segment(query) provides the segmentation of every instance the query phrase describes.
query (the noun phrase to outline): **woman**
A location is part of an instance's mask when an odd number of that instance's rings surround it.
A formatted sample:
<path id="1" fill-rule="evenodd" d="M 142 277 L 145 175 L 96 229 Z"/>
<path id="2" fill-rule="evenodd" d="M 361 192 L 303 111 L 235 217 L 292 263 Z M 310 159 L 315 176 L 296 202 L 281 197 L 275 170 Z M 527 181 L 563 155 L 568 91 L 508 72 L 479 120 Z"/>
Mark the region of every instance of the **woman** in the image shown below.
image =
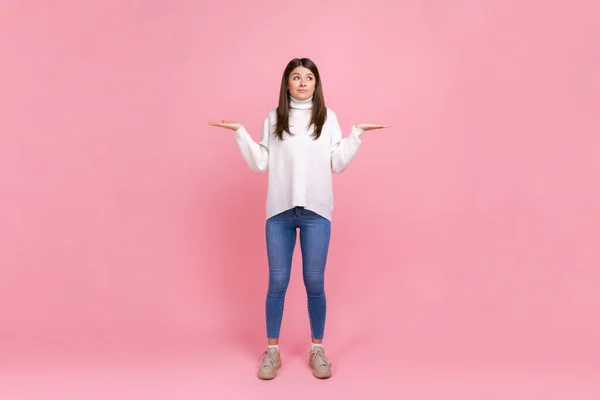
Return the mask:
<path id="1" fill-rule="evenodd" d="M 284 307 L 284 300 L 290 278 L 291 267 L 297 232 L 299 228 L 303 267 L 303 278 L 307 295 L 312 341 L 312 348 L 309 354 L 309 364 L 315 377 L 328 379 L 331 375 L 331 364 L 327 359 L 322 345 L 326 315 L 326 300 L 324 288 L 324 274 L 330 239 L 333 200 L 331 172 L 340 173 L 347 167 L 355 155 L 361 143 L 361 135 L 368 130 L 385 128 L 389 126 L 370 124 L 360 124 L 352 126 L 350 135 L 344 139 L 335 113 L 326 107 L 318 69 L 309 58 L 296 59 L 289 62 L 282 76 L 278 107 L 270 111 L 264 121 L 261 138 L 258 143 L 254 141 L 241 123 L 233 121 L 209 122 L 210 125 L 233 130 L 240 150 L 249 167 L 255 171 L 268 171 L 268 189 L 266 209 L 266 242 L 269 270 L 269 281 L 266 299 L 266 324 L 268 347 L 263 354 L 258 374 L 260 379 L 274 379 L 281 364 L 278 342 Z"/>

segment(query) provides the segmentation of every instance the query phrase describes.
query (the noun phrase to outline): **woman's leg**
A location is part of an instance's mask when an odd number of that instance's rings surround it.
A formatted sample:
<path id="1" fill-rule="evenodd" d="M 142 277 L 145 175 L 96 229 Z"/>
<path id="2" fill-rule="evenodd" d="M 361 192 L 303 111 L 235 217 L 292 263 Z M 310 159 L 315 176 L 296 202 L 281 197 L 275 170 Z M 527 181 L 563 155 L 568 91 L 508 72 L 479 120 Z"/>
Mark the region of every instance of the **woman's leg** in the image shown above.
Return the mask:
<path id="1" fill-rule="evenodd" d="M 296 227 L 294 213 L 290 210 L 268 219 L 266 223 L 266 241 L 269 271 L 269 281 L 266 299 L 266 325 L 268 341 L 269 346 L 278 344 L 279 336 L 283 313 L 285 297 L 290 278 L 293 252 L 296 241 Z"/>
<path id="2" fill-rule="evenodd" d="M 329 220 L 309 210 L 304 210 L 299 220 L 301 249 L 303 262 L 303 275 L 307 296 L 307 303 L 313 343 L 321 343 L 323 338 L 326 316 L 326 299 L 324 287 L 324 275 L 329 246 L 331 230 L 331 224 Z"/>

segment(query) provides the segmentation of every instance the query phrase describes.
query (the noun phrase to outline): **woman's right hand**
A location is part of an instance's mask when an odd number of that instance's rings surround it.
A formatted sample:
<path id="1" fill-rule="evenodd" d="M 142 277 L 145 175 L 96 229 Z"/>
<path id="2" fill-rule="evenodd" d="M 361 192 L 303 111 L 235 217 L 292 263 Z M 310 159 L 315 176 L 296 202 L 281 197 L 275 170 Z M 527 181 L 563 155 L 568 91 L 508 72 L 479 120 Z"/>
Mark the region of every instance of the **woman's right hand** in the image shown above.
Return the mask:
<path id="1" fill-rule="evenodd" d="M 229 129 L 235 131 L 239 130 L 242 126 L 242 124 L 236 121 L 229 121 L 223 120 L 220 122 L 208 122 L 209 125 Z"/>

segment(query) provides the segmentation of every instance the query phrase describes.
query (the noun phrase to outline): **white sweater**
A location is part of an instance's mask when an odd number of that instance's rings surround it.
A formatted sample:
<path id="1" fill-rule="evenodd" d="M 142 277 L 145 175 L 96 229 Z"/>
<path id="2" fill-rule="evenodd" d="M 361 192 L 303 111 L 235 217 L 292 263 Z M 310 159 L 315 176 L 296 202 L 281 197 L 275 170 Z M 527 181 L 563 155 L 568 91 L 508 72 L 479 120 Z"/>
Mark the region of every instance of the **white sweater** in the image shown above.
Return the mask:
<path id="1" fill-rule="evenodd" d="M 360 137 L 365 131 L 352 125 L 350 135 L 342 140 L 342 132 L 336 115 L 331 109 L 327 108 L 327 118 L 318 141 L 311 136 L 314 130 L 314 125 L 307 129 L 312 115 L 312 97 L 306 100 L 298 100 L 290 96 L 289 124 L 292 135 L 284 132 L 283 141 L 278 140 L 274 134 L 277 117 L 275 108 L 270 111 L 264 121 L 260 142 L 255 142 L 243 126 L 234 133 L 241 152 L 249 167 L 254 171 L 260 172 L 268 170 L 268 189 L 266 207 L 266 219 L 297 206 L 302 206 L 326 218 L 331 221 L 334 201 L 331 172 L 340 173 L 346 168 L 354 157 L 361 143 Z"/>

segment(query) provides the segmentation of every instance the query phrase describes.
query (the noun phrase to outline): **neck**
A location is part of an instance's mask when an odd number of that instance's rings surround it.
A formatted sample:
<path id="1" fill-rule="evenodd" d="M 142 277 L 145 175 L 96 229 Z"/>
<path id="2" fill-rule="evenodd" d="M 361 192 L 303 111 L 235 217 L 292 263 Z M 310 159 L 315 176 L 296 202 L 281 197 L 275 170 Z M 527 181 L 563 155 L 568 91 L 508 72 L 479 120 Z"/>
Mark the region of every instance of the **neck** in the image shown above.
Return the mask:
<path id="1" fill-rule="evenodd" d="M 296 99 L 290 95 L 289 98 L 290 104 L 290 108 L 295 109 L 300 109 L 307 110 L 312 109 L 313 103 L 313 95 L 309 98 L 304 100 L 300 100 Z"/>

